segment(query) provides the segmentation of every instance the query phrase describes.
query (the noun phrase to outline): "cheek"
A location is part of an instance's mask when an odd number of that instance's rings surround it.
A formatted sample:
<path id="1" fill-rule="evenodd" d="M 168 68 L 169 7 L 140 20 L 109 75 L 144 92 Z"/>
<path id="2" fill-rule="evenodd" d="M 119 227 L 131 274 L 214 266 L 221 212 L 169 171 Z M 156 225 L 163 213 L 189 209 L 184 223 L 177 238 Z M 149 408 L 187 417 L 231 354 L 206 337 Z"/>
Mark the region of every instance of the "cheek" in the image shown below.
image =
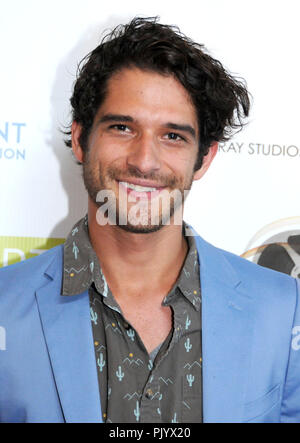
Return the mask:
<path id="1" fill-rule="evenodd" d="M 190 155 L 190 153 L 185 152 L 179 153 L 170 153 L 165 159 L 165 165 L 174 172 L 175 175 L 184 177 L 188 177 L 193 174 L 196 160 L 196 156 L 194 155 Z"/>
<path id="2" fill-rule="evenodd" d="M 113 142 L 107 137 L 103 136 L 98 138 L 95 142 L 92 147 L 93 155 L 93 161 L 100 163 L 104 166 L 107 166 L 115 164 L 120 164 L 124 162 L 125 154 L 125 150 L 122 150 L 119 143 Z"/>

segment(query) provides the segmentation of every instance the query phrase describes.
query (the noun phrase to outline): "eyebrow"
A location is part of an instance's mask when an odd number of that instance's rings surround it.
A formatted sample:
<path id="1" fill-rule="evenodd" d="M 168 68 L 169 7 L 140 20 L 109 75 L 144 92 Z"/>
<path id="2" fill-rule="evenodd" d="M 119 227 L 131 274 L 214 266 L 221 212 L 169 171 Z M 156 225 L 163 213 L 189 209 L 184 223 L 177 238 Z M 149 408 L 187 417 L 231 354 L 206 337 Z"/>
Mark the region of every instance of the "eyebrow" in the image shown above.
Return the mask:
<path id="1" fill-rule="evenodd" d="M 195 140 L 196 138 L 196 132 L 194 128 L 192 126 L 188 125 L 184 125 L 172 123 L 170 122 L 165 125 L 167 128 L 181 131 L 189 133 Z"/>
<path id="2" fill-rule="evenodd" d="M 97 126 L 102 123 L 113 121 L 111 122 L 132 122 L 135 120 L 130 116 L 126 115 L 112 114 L 104 114 L 97 122 Z"/>
<path id="3" fill-rule="evenodd" d="M 114 114 L 104 114 L 97 122 L 97 126 L 102 123 L 109 122 L 134 122 L 134 118 L 128 115 Z M 164 126 L 170 129 L 181 131 L 188 133 L 195 139 L 196 139 L 196 132 L 194 128 L 190 125 L 186 124 L 180 124 L 169 122 L 164 125 Z"/>

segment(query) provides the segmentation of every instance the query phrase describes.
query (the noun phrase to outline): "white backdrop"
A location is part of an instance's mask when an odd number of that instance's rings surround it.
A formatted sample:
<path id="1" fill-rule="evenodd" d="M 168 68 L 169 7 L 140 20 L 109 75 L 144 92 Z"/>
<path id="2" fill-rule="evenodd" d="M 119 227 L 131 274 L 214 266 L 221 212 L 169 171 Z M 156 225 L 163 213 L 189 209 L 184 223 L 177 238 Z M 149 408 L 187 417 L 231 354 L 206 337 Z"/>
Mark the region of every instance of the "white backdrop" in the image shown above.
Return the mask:
<path id="1" fill-rule="evenodd" d="M 204 43 L 213 56 L 220 59 L 230 71 L 245 78 L 253 97 L 253 104 L 248 126 L 230 142 L 221 145 L 218 154 L 206 176 L 195 184 L 187 202 L 185 217 L 204 238 L 218 246 L 240 255 L 260 244 L 273 234 L 287 230 L 297 233 L 300 228 L 298 204 L 298 191 L 300 187 L 300 173 L 299 104 L 300 100 L 299 23 L 300 4 L 298 0 L 254 0 L 247 2 L 236 0 L 192 0 L 188 2 L 170 0 L 146 2 L 113 0 L 109 2 L 97 0 L 47 0 L 11 0 L 2 3 L 0 18 L 1 61 L 0 80 L 0 265 L 34 255 L 64 238 L 72 226 L 86 212 L 86 195 L 82 184 L 80 168 L 72 160 L 69 150 L 64 146 L 59 128 L 69 122 L 69 99 L 78 61 L 99 43 L 104 30 L 126 22 L 136 15 L 150 16 L 159 15 L 162 23 L 178 25 L 183 32 L 200 43 Z M 45 246 L 45 238 L 55 238 Z"/>

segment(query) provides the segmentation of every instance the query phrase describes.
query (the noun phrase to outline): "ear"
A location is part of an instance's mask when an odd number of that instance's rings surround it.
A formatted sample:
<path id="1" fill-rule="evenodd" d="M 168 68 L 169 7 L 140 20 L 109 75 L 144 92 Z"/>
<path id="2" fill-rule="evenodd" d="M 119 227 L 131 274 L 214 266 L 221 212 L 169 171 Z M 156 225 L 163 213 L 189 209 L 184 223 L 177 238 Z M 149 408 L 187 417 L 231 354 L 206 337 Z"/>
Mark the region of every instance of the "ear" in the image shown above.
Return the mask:
<path id="1" fill-rule="evenodd" d="M 82 129 L 81 125 L 77 122 L 73 121 L 71 129 L 72 139 L 72 148 L 74 155 L 78 162 L 83 163 L 84 158 L 83 151 L 80 145 L 79 139 L 81 134 Z"/>
<path id="2" fill-rule="evenodd" d="M 203 157 L 203 161 L 200 169 L 196 170 L 194 174 L 194 180 L 198 180 L 203 177 L 203 176 L 206 172 L 211 164 L 218 150 L 218 142 L 214 142 L 210 147 L 208 153 Z"/>

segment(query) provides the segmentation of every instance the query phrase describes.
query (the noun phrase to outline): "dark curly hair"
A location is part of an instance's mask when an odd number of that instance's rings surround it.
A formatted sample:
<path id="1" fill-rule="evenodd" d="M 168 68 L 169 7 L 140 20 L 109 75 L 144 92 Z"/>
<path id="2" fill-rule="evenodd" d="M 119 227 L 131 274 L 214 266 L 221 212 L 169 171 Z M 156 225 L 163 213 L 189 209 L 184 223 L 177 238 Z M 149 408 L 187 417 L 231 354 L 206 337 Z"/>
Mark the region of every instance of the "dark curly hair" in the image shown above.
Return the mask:
<path id="1" fill-rule="evenodd" d="M 200 134 L 198 158 L 194 169 L 200 168 L 203 158 L 214 141 L 227 141 L 235 132 L 244 126 L 243 120 L 249 113 L 250 104 L 249 95 L 243 80 L 235 78 L 226 71 L 220 62 L 208 55 L 203 45 L 194 42 L 182 34 L 177 27 L 159 24 L 157 17 L 144 18 L 136 17 L 130 23 L 116 27 L 112 32 L 104 37 L 100 45 L 85 57 L 79 65 L 77 78 L 72 96 L 70 100 L 72 107 L 72 119 L 82 126 L 80 141 L 83 151 L 88 150 L 88 138 L 96 114 L 106 95 L 108 81 L 114 73 L 124 68 L 135 67 L 145 70 L 158 72 L 164 75 L 174 75 L 188 92 L 196 109 Z M 71 131 L 67 130 L 65 144 L 71 148 Z"/>

